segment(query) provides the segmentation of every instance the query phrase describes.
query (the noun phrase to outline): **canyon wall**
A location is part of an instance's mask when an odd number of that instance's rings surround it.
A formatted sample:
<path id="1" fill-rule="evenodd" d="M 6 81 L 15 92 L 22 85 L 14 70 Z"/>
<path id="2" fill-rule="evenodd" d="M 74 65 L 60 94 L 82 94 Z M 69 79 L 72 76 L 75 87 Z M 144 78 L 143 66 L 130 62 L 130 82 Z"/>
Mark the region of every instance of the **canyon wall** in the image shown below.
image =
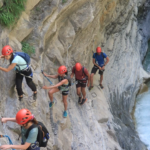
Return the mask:
<path id="1" fill-rule="evenodd" d="M 34 72 L 34 81 L 38 89 L 38 98 L 35 103 L 32 99 L 32 93 L 24 80 L 23 89 L 25 94 L 24 101 L 20 103 L 18 100 L 15 87 L 15 71 L 7 73 L 0 71 L 1 78 L 0 95 L 0 111 L 2 116 L 9 117 L 15 117 L 16 112 L 20 109 L 25 107 L 31 110 L 34 115 L 48 127 L 51 136 L 47 148 L 53 150 L 105 150 L 146 150 L 145 146 L 140 140 L 136 132 L 131 115 L 135 100 L 135 97 L 144 78 L 148 78 L 150 76 L 143 70 L 142 61 L 146 53 L 147 47 L 147 41 L 149 38 L 147 27 L 149 21 L 144 13 L 149 3 L 144 0 L 67 0 L 27 0 L 26 9 L 22 14 L 16 25 L 10 28 L 0 27 L 0 49 L 7 44 L 11 45 L 15 51 L 21 51 L 22 46 L 20 42 L 26 42 L 34 46 L 36 53 L 32 55 L 31 65 Z M 94 76 L 94 88 L 90 93 L 87 89 L 88 102 L 82 106 L 77 104 L 78 98 L 76 95 L 76 90 L 75 85 L 71 87 L 68 99 L 68 113 L 69 115 L 67 119 L 63 119 L 62 114 L 64 108 L 62 102 L 61 93 L 54 94 L 56 105 L 50 110 L 48 106 L 49 99 L 45 90 L 41 89 L 42 85 L 50 85 L 40 72 L 41 69 L 50 74 L 56 74 L 57 68 L 61 65 L 66 65 L 70 73 L 74 64 L 79 61 L 82 65 L 87 67 L 90 73 L 92 66 L 92 56 L 97 46 L 102 46 L 102 51 L 107 54 L 110 59 L 109 63 L 106 67 L 104 77 L 104 91 L 99 88 L 99 75 Z M 0 134 L 8 134 L 15 144 L 20 142 L 17 139 L 20 129 L 18 125 L 9 122 L 5 126 L 0 124 Z M 5 60 L 1 60 L 1 66 L 6 67 L 9 63 Z M 0 139 L 1 144 L 6 144 L 6 139 Z M 52 80 L 53 84 L 58 81 Z"/>

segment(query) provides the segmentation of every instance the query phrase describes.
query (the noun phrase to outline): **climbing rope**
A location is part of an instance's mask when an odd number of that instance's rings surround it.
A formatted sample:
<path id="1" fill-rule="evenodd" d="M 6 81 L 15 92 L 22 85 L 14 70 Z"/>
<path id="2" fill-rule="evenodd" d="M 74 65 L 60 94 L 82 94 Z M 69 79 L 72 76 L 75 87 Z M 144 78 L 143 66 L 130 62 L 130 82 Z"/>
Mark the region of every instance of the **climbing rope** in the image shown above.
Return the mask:
<path id="1" fill-rule="evenodd" d="M 3 127 L 5 135 L 0 135 L 0 138 L 6 137 L 7 139 L 7 145 L 9 141 L 9 145 L 13 145 L 13 142 L 12 142 L 10 137 L 6 134 L 6 125 L 7 124 L 3 125 Z M 17 149 L 13 149 L 11 150 L 15 150 Z M 2 118 L 2 117 L 1 116 L 1 118 Z"/>
<path id="2" fill-rule="evenodd" d="M 43 70 L 41 70 L 42 73 L 45 78 L 49 81 L 50 85 L 54 85 L 53 84 L 50 79 L 43 74 Z"/>
<path id="3" fill-rule="evenodd" d="M 6 135 L 7 135 L 6 130 L 6 125 L 7 124 L 3 125 L 4 133 Z M 8 140 L 7 138 L 7 145 L 9 141 Z"/>
<path id="4" fill-rule="evenodd" d="M 14 145 L 13 144 L 9 136 L 7 135 L 0 135 L 0 138 L 6 137 L 8 140 L 10 145 Z M 15 150 L 17 149 L 13 149 L 11 150 Z"/>
<path id="5" fill-rule="evenodd" d="M 0 135 L 1 139 L 2 137 L 6 137 L 8 140 L 10 145 L 13 145 L 13 143 L 8 135 Z M 14 150 L 16 149 L 11 149 Z"/>

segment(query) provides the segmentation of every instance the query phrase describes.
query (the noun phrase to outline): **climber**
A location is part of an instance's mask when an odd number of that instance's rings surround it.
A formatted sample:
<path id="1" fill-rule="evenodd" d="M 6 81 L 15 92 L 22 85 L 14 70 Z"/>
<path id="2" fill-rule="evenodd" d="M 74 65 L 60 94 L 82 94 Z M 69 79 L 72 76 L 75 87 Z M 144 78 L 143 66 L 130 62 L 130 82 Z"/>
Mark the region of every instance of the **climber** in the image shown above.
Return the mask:
<path id="1" fill-rule="evenodd" d="M 102 89 L 104 88 L 102 84 L 103 79 L 103 75 L 105 68 L 106 65 L 109 61 L 109 59 L 106 54 L 102 52 L 101 47 L 97 47 L 96 51 L 97 52 L 93 54 L 93 63 L 94 65 L 91 72 L 90 78 L 90 82 L 91 84 L 89 89 L 90 91 L 93 87 L 93 77 L 94 75 L 97 71 L 99 68 L 100 80 L 100 84 L 99 84 Z M 104 60 L 106 57 L 106 63 Z"/>
<path id="2" fill-rule="evenodd" d="M 59 91 L 63 92 L 62 93 L 62 96 L 64 104 L 64 109 L 65 109 L 63 113 L 63 117 L 66 118 L 67 116 L 67 99 L 69 91 L 69 87 L 71 84 L 71 79 L 68 75 L 68 72 L 66 66 L 60 66 L 58 69 L 58 74 L 56 75 L 48 75 L 43 72 L 44 75 L 51 78 L 55 78 L 54 79 L 58 78 L 59 83 L 53 86 L 48 86 L 50 87 L 44 86 L 43 89 L 50 89 L 48 93 L 49 97 L 51 102 L 49 104 L 50 109 L 54 104 L 53 98 L 53 94 Z"/>
<path id="3" fill-rule="evenodd" d="M 7 45 L 3 47 L 2 52 L 2 56 L 1 54 L 0 58 L 4 58 L 10 61 L 10 66 L 9 64 L 8 68 L 4 68 L 0 67 L 0 70 L 7 72 L 8 72 L 13 69 L 17 70 L 16 71 L 16 86 L 17 92 L 19 96 L 19 101 L 22 101 L 23 97 L 22 85 L 23 77 L 25 76 L 26 81 L 29 87 L 32 89 L 33 93 L 33 99 L 36 100 L 37 98 L 37 94 L 36 87 L 32 80 L 33 74 L 30 66 L 28 65 L 27 64 L 26 60 L 18 54 L 16 53 L 21 53 L 26 54 L 24 55 L 30 58 L 27 59 L 31 59 L 26 53 L 20 52 L 13 53 L 13 49 L 8 45 Z"/>
<path id="4" fill-rule="evenodd" d="M 46 137 L 44 133 L 44 138 L 43 137 L 43 133 L 42 131 L 39 131 L 38 124 L 38 122 L 34 116 L 28 109 L 22 109 L 18 111 L 16 115 L 16 118 L 1 118 L 1 122 L 3 123 L 7 123 L 9 121 L 18 123 L 21 127 L 21 133 L 22 141 L 21 145 L 4 145 L 0 146 L 0 148 L 1 150 L 8 149 L 19 149 L 36 150 L 40 150 L 40 146 L 41 142 L 38 142 L 42 140 L 42 142 L 45 137 Z M 42 132 L 42 134 L 40 133 Z M 42 137 L 40 136 L 42 135 Z"/>
<path id="5" fill-rule="evenodd" d="M 83 66 L 79 63 L 76 63 L 72 70 L 71 78 L 73 78 L 74 74 L 75 74 L 76 83 L 76 87 L 77 95 L 79 96 L 78 103 L 82 105 L 83 104 L 87 101 L 85 88 L 87 83 L 87 87 L 89 87 L 90 83 L 90 74 L 89 74 L 87 69 L 85 67 L 81 67 Z M 82 91 L 82 96 L 81 94 Z M 83 99 L 82 97 L 83 94 Z M 88 84 L 87 82 L 88 80 Z"/>

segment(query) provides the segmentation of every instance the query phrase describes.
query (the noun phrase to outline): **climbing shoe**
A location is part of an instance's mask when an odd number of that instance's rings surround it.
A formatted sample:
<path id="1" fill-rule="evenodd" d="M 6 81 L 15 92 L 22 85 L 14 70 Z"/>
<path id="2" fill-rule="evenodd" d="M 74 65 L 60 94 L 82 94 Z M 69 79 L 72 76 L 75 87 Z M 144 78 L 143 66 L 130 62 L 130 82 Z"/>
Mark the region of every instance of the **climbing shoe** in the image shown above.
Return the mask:
<path id="1" fill-rule="evenodd" d="M 102 84 L 99 84 L 99 85 L 101 88 L 102 90 L 104 88 Z"/>
<path id="2" fill-rule="evenodd" d="M 54 102 L 50 102 L 49 105 L 49 106 L 51 109 L 54 104 Z"/>
<path id="3" fill-rule="evenodd" d="M 79 97 L 78 102 L 80 105 L 82 102 L 82 97 Z"/>
<path id="4" fill-rule="evenodd" d="M 37 93 L 34 93 L 33 96 L 33 100 L 36 100 L 37 98 Z"/>
<path id="5" fill-rule="evenodd" d="M 67 116 L 67 111 L 64 111 L 63 116 L 65 119 Z"/>
<path id="6" fill-rule="evenodd" d="M 20 103 L 23 99 L 23 97 L 19 97 L 19 98 Z"/>
<path id="7" fill-rule="evenodd" d="M 87 98 L 83 99 L 82 100 L 81 106 L 82 105 L 87 101 Z"/>
<path id="8" fill-rule="evenodd" d="M 94 86 L 90 86 L 89 89 L 89 91 L 93 89 Z"/>

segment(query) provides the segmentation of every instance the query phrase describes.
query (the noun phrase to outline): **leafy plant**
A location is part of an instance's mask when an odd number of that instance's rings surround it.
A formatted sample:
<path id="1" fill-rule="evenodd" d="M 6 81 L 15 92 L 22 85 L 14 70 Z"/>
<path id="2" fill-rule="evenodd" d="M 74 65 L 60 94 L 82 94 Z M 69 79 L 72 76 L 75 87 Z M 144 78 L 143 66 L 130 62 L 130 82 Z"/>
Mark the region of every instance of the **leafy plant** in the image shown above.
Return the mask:
<path id="1" fill-rule="evenodd" d="M 3 0 L 3 5 L 0 9 L 0 24 L 1 24 L 8 27 L 14 24 L 19 18 L 23 10 L 25 10 L 25 4 L 27 0 Z"/>
<path id="2" fill-rule="evenodd" d="M 35 50 L 34 46 L 33 46 L 26 42 L 22 42 L 22 51 L 30 55 L 31 57 L 31 54 L 35 54 Z"/>
<path id="3" fill-rule="evenodd" d="M 66 3 L 68 1 L 66 0 L 62 0 L 62 4 Z"/>
<path id="4" fill-rule="evenodd" d="M 36 9 L 35 10 L 39 12 L 40 11 L 41 11 L 40 7 L 36 7 Z"/>

